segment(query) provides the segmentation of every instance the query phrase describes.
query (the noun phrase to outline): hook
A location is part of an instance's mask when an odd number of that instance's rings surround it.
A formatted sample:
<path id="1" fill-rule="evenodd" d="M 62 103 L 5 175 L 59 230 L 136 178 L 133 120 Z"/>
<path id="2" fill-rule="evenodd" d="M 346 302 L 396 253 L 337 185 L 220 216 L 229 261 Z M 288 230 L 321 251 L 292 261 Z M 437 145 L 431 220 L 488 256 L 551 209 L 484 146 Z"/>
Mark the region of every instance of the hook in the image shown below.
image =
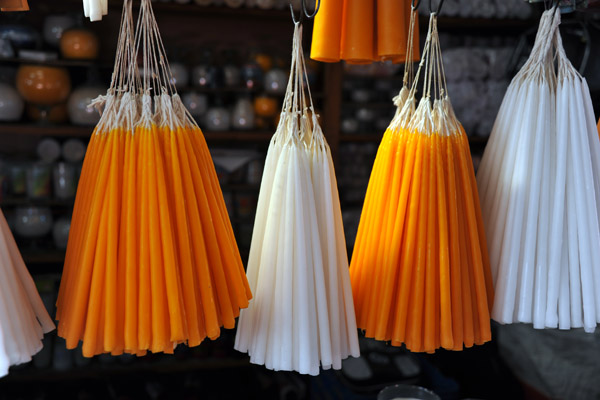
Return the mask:
<path id="1" fill-rule="evenodd" d="M 416 4 L 415 5 L 415 0 L 412 0 L 411 2 L 412 10 L 414 10 L 418 9 L 419 6 L 421 2 L 421 0 L 417 0 Z"/>
<path id="2" fill-rule="evenodd" d="M 306 0 L 301 0 L 301 4 L 300 15 L 299 19 L 297 20 L 295 15 L 294 12 L 292 1 L 290 0 L 290 9 L 292 17 L 293 22 L 296 24 L 301 23 L 304 17 L 306 16 L 306 18 L 310 19 L 314 18 L 319 10 L 321 1 L 317 0 L 315 10 L 312 14 L 309 14 L 306 5 Z"/>
<path id="3" fill-rule="evenodd" d="M 432 0 L 429 0 L 429 9 L 432 14 L 439 15 L 440 12 L 443 4 L 444 2 L 444 0 L 440 0 L 440 1 L 438 5 L 437 10 L 434 12 L 432 9 Z"/>

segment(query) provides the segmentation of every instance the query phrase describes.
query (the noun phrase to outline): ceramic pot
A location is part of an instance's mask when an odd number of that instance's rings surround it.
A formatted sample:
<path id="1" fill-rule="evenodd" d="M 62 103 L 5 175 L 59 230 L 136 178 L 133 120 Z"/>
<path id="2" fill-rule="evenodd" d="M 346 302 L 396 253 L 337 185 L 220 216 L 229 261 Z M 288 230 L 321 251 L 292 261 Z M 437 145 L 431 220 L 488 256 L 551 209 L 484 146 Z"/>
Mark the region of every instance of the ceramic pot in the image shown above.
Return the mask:
<path id="1" fill-rule="evenodd" d="M 94 107 L 88 107 L 92 100 L 93 100 L 99 96 L 106 93 L 107 89 L 103 87 L 89 86 L 83 86 L 74 90 L 69 98 L 67 106 L 69 118 L 73 124 L 80 125 L 96 125 L 100 119 L 100 115 Z"/>
<path id="2" fill-rule="evenodd" d="M 170 70 L 172 75 L 171 82 L 177 89 L 181 89 L 187 86 L 189 82 L 189 74 L 187 69 L 184 65 L 180 63 L 175 62 L 170 64 Z"/>
<path id="3" fill-rule="evenodd" d="M 62 56 L 69 59 L 92 60 L 98 58 L 99 50 L 99 41 L 97 37 L 93 32 L 83 29 L 71 29 L 64 32 L 63 33 L 60 40 L 60 48 Z"/>
<path id="4" fill-rule="evenodd" d="M 215 67 L 207 64 L 197 65 L 193 70 L 192 75 L 192 81 L 195 86 L 204 88 L 207 87 L 215 87 L 216 83 L 217 76 L 217 72 Z"/>
<path id="5" fill-rule="evenodd" d="M 15 230 L 18 235 L 28 238 L 34 238 L 43 236 L 49 233 L 52 229 L 53 221 L 51 210 L 47 207 L 20 207 L 16 209 L 15 218 Z"/>
<path id="6" fill-rule="evenodd" d="M 242 80 L 244 86 L 249 89 L 255 89 L 261 86 L 263 79 L 263 72 L 261 68 L 257 63 L 252 62 L 244 65 L 241 70 Z"/>
<path id="7" fill-rule="evenodd" d="M 270 117 L 274 116 L 277 111 L 277 107 L 278 105 L 276 100 L 270 97 L 264 96 L 257 96 L 254 101 L 254 110 L 257 115 L 263 117 Z"/>
<path id="8" fill-rule="evenodd" d="M 28 65 L 24 64 L 19 67 L 16 79 L 16 85 L 19 92 L 26 101 L 39 105 L 53 105 L 59 103 L 64 102 L 67 98 L 71 89 L 71 85 L 68 72 L 65 68 L 36 65 Z"/>
<path id="9" fill-rule="evenodd" d="M 229 130 L 230 126 L 230 120 L 231 120 L 229 112 L 225 108 L 221 107 L 214 107 L 209 110 L 206 114 L 205 119 L 205 126 L 208 131 L 225 131 Z"/>
<path id="10" fill-rule="evenodd" d="M 68 15 L 50 15 L 45 18 L 43 28 L 43 36 L 45 41 L 49 44 L 55 47 L 59 46 L 61 37 L 65 31 L 71 28 L 76 24 L 74 18 Z"/>
<path id="11" fill-rule="evenodd" d="M 254 111 L 252 102 L 247 98 L 242 98 L 237 101 L 232 114 L 232 124 L 235 129 L 245 130 L 254 128 Z"/>
<path id="12" fill-rule="evenodd" d="M 264 85 L 265 90 L 269 93 L 279 95 L 285 93 L 288 79 L 287 73 L 280 69 L 273 69 L 265 74 Z"/>
<path id="13" fill-rule="evenodd" d="M 0 121 L 15 121 L 20 119 L 22 115 L 24 107 L 24 103 L 21 97 L 15 88 L 6 84 L 0 83 Z"/>
<path id="14" fill-rule="evenodd" d="M 203 116 L 207 110 L 207 97 L 203 94 L 199 94 L 195 92 L 188 92 L 183 95 L 182 100 L 186 108 L 194 118 L 198 118 Z"/>
<path id="15" fill-rule="evenodd" d="M 14 50 L 25 49 L 34 49 L 41 41 L 39 33 L 32 27 L 25 25 L 11 24 L 8 24 L 0 26 L 0 38 L 9 40 Z"/>
<path id="16" fill-rule="evenodd" d="M 61 217 L 55 222 L 53 227 L 52 232 L 54 243 L 57 248 L 62 250 L 66 249 L 68 241 L 69 231 L 70 231 L 71 219 L 66 217 Z"/>

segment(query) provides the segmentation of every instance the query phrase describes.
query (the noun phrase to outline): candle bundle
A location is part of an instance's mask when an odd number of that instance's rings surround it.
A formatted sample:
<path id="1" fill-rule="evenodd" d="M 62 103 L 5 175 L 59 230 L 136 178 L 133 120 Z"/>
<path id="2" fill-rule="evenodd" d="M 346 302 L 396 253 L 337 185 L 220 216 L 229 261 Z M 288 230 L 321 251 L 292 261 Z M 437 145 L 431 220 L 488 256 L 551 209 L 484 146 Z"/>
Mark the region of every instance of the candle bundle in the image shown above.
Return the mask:
<path id="1" fill-rule="evenodd" d="M 55 327 L 40 298 L 33 281 L 23 261 L 3 213 L 0 210 L 0 378 L 6 375 L 10 366 L 29 362 L 35 354 L 42 349 L 42 340 L 43 334 L 52 331 Z"/>
<path id="2" fill-rule="evenodd" d="M 390 60 L 396 63 L 403 63 L 407 61 L 416 61 L 419 57 L 419 40 L 414 41 L 413 58 L 409 58 L 406 51 L 407 35 L 409 31 L 411 0 L 320 0 L 320 8 L 315 18 L 311 52 L 311 58 L 325 62 L 335 62 L 343 60 L 353 64 L 368 64 L 372 62 Z M 418 36 L 418 27 L 414 32 Z"/>
<path id="3" fill-rule="evenodd" d="M 407 96 L 402 107 L 388 127 L 378 151 L 368 187 L 351 262 L 350 271 L 359 328 L 364 330 L 367 337 L 388 341 L 395 346 L 405 345 L 411 351 L 432 352 L 441 347 L 456 350 L 489 341 L 491 337 L 489 311 L 493 294 L 486 244 L 468 141 L 464 131 L 454 114 L 446 89 L 437 26 L 437 16 L 432 13 L 422 61 L 411 89 L 403 88 L 399 97 Z M 419 76 L 425 64 L 424 95 L 414 111 L 414 97 Z"/>
<path id="4" fill-rule="evenodd" d="M 208 148 L 200 130 L 186 111 L 173 85 L 164 50 L 149 0 L 142 0 L 138 24 L 134 34 L 130 0 L 126 0 L 124 6 L 119 43 L 111 87 L 104 99 L 104 112 L 90 140 L 82 171 L 73 213 L 71 229 L 57 306 L 60 336 L 66 339 L 68 348 L 74 348 L 82 339 L 84 356 L 106 353 L 119 354 L 123 352 L 142 355 L 147 351 L 172 353 L 178 343 L 196 346 L 206 337 L 213 339 L 220 335 L 220 327 L 233 328 L 240 308 L 247 306 L 251 295 Z M 138 72 L 137 54 L 142 58 L 143 75 Z"/>
<path id="5" fill-rule="evenodd" d="M 291 71 L 279 124 L 269 146 L 260 191 L 248 265 L 248 277 L 254 298 L 247 309 L 241 312 L 235 344 L 237 350 L 249 353 L 251 362 L 276 370 L 297 371 L 301 373 L 315 375 L 319 373 L 319 367 L 340 369 L 342 358 L 359 355 L 357 332 L 348 269 L 348 263 L 337 186 L 330 151 L 315 114 L 305 69 L 300 24 L 295 24 Z M 307 101 L 304 87 L 308 89 L 309 107 Z"/>
<path id="6" fill-rule="evenodd" d="M 477 179 L 481 195 L 483 214 L 490 245 L 490 257 L 496 292 L 492 318 L 501 323 L 533 323 L 534 328 L 557 328 L 564 329 L 583 327 L 591 333 L 600 319 L 600 241 L 599 217 L 600 197 L 600 145 L 587 84 L 566 57 L 559 32 L 560 14 L 555 7 L 543 13 L 534 47 L 527 62 L 513 80 L 506 94 L 483 157 Z"/>

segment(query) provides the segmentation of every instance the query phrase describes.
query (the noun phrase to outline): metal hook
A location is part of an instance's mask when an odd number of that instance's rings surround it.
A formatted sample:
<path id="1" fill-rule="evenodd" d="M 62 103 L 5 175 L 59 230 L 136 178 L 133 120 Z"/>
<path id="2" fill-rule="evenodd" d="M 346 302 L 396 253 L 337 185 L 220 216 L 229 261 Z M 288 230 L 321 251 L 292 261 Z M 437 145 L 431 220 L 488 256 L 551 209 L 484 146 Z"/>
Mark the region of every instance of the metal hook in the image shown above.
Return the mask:
<path id="1" fill-rule="evenodd" d="M 295 15 L 294 12 L 292 1 L 290 0 L 290 9 L 292 17 L 293 22 L 296 24 L 301 23 L 304 17 L 308 19 L 310 19 L 314 18 L 319 10 L 320 6 L 320 0 L 317 0 L 315 10 L 312 14 L 309 14 L 306 5 L 306 0 L 301 0 L 301 4 L 300 15 L 299 19 L 297 20 Z"/>
<path id="2" fill-rule="evenodd" d="M 416 4 L 415 5 L 415 0 L 412 0 L 411 2 L 412 10 L 414 10 L 418 9 L 419 6 L 421 2 L 421 0 L 417 0 Z"/>
<path id="3" fill-rule="evenodd" d="M 430 13 L 437 15 L 439 15 L 440 12 L 443 4 L 444 2 L 444 0 L 440 0 L 439 4 L 438 5 L 437 10 L 434 12 L 433 13 L 432 6 L 432 0 L 429 0 L 429 7 Z"/>

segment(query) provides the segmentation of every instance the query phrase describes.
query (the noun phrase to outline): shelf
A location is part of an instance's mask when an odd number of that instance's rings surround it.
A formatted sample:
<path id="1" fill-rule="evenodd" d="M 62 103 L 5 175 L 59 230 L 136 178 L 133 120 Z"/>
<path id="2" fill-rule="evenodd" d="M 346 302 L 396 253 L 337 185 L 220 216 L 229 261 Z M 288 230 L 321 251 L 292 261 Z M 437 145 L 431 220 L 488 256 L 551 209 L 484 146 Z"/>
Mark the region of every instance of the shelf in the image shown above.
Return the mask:
<path id="1" fill-rule="evenodd" d="M 342 103 L 342 108 L 364 108 L 369 109 L 392 110 L 398 107 L 391 101 L 377 101 L 375 102 L 346 102 Z"/>
<path id="2" fill-rule="evenodd" d="M 20 135 L 47 136 L 56 136 L 79 137 L 88 137 L 92 134 L 94 127 L 87 126 L 65 125 L 39 124 L 24 123 L 22 124 L 14 123 L 12 124 L 0 124 L 0 134 L 5 135 L 17 134 Z"/>
<path id="3" fill-rule="evenodd" d="M 96 60 L 77 60 L 61 59 L 41 61 L 28 59 L 24 58 L 0 58 L 0 62 L 4 63 L 21 64 L 29 64 L 51 66 L 61 67 L 86 68 L 96 67 L 99 68 L 113 68 L 113 64 L 106 64 L 100 63 Z"/>
<path id="4" fill-rule="evenodd" d="M 48 199 L 40 198 L 42 199 L 20 198 L 12 198 L 8 197 L 0 200 L 0 207 L 26 207 L 30 206 L 47 207 L 63 207 L 68 208 L 73 207 L 74 199 L 56 199 L 52 198 Z"/>
<path id="5" fill-rule="evenodd" d="M 62 371 L 43 369 L 37 370 L 35 369 L 19 370 L 13 372 L 8 376 L 0 380 L 0 382 L 33 382 L 46 381 L 50 382 L 63 381 L 72 381 L 84 379 L 99 379 L 117 375 L 143 373 L 172 373 L 199 370 L 208 370 L 250 367 L 251 365 L 247 358 L 238 359 L 234 358 L 213 358 L 189 360 L 178 360 L 171 357 L 162 361 L 150 363 L 146 363 L 142 360 L 136 360 L 130 364 L 121 365 L 113 363 L 74 368 L 66 371 Z"/>
<path id="6" fill-rule="evenodd" d="M 192 3 L 184 4 L 180 4 L 171 2 L 167 3 L 163 2 L 153 2 L 152 6 L 155 13 L 182 13 L 196 15 L 201 15 L 207 17 L 223 16 L 226 17 L 236 17 L 246 19 L 254 18 L 286 21 L 291 20 L 290 10 L 286 7 L 281 10 L 270 9 L 266 10 L 258 8 L 249 8 L 245 7 L 233 8 L 225 6 L 203 6 Z M 109 4 L 111 8 L 122 9 L 122 1 L 114 0 L 109 0 Z M 134 1 L 134 8 L 139 7 L 139 1 Z M 74 0 L 78 3 L 80 1 Z"/>
<path id="7" fill-rule="evenodd" d="M 273 131 L 238 131 L 216 132 L 203 132 L 206 140 L 209 141 L 227 141 L 266 142 L 270 141 L 274 133 L 274 129 Z"/>
<path id="8" fill-rule="evenodd" d="M 256 184 L 240 183 L 239 184 L 233 183 L 222 183 L 221 186 L 222 191 L 254 191 L 258 192 L 260 188 L 260 184 Z"/>
<path id="9" fill-rule="evenodd" d="M 257 88 L 235 87 L 218 87 L 214 88 L 191 86 L 187 86 L 182 88 L 177 89 L 178 93 L 184 94 L 190 92 L 195 92 L 199 94 L 240 94 L 259 95 L 278 99 L 282 99 L 285 97 L 285 93 L 278 93 L 280 94 L 266 92 L 262 86 Z M 319 91 L 311 92 L 313 99 L 322 99 L 324 96 L 323 92 Z"/>
<path id="10" fill-rule="evenodd" d="M 63 264 L 65 257 L 65 252 L 60 250 L 38 251 L 30 251 L 26 248 L 22 248 L 22 256 L 24 261 L 26 265 L 35 264 L 37 265 L 42 264 Z M 42 272 L 39 268 L 33 268 L 32 273 Z M 55 271 L 49 271 L 45 270 L 44 272 L 57 272 Z"/>
<path id="11" fill-rule="evenodd" d="M 508 31 L 516 32 L 520 32 L 539 25 L 539 18 L 517 19 L 512 18 L 508 19 L 467 18 L 444 16 L 443 11 L 438 18 L 438 26 L 441 32 L 448 30 L 457 31 L 461 31 L 468 34 L 470 30 L 474 34 L 486 33 L 497 34 L 499 29 L 504 33 Z M 428 16 L 419 16 L 420 30 L 426 30 L 430 19 Z"/>

